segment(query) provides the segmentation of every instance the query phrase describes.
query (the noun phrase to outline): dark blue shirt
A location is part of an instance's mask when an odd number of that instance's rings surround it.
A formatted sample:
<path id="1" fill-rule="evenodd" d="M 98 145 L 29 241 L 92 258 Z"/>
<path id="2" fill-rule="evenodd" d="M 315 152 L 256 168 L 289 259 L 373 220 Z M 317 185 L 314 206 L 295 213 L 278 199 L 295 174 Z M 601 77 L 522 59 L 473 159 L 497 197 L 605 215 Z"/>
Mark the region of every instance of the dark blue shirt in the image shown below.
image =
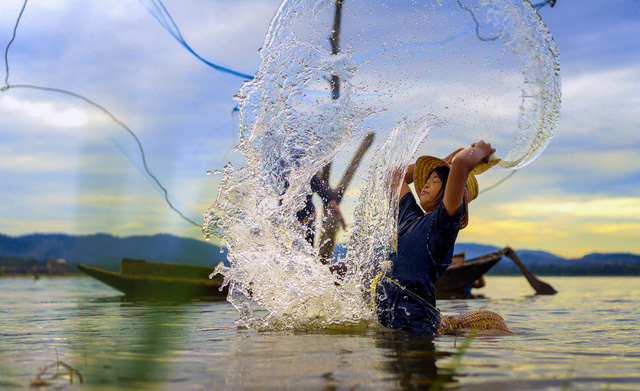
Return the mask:
<path id="1" fill-rule="evenodd" d="M 391 256 L 392 266 L 386 276 L 398 283 L 401 287 L 384 278 L 379 281 L 377 294 L 376 309 L 380 323 L 387 327 L 403 329 L 414 333 L 427 334 L 435 334 L 441 318 L 435 308 L 435 283 L 452 262 L 454 246 L 459 230 L 464 208 L 462 204 L 454 215 L 449 215 L 442 202 L 435 211 L 425 215 L 416 202 L 412 193 L 408 193 L 400 200 L 398 222 L 398 245 L 397 252 Z"/>

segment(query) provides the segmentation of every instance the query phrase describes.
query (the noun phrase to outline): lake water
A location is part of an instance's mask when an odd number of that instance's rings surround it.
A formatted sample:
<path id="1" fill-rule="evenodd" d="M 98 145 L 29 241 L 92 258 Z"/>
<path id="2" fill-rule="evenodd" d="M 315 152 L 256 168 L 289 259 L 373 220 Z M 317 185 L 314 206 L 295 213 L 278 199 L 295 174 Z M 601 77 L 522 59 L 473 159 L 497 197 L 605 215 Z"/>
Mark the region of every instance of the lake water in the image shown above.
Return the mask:
<path id="1" fill-rule="evenodd" d="M 350 390 L 428 389 L 435 382 L 445 387 L 466 390 L 586 389 L 601 390 L 640 390 L 640 278 L 603 277 L 585 278 L 542 278 L 560 292 L 554 296 L 536 296 L 523 277 L 489 277 L 483 298 L 471 300 L 442 300 L 437 303 L 445 315 L 472 309 L 489 309 L 501 313 L 514 334 L 507 336 L 478 336 L 472 339 L 451 336 L 419 337 L 374 326 L 353 330 L 289 331 L 259 332 L 236 328 L 237 311 L 228 303 L 193 302 L 178 304 L 127 301 L 116 291 L 89 278 L 0 278 L 0 389 L 25 389 L 45 365 L 60 360 L 74 368 L 83 376 L 83 385 L 76 378 L 70 385 L 69 371 L 61 369 L 57 378 L 55 367 L 46 370 L 40 379 L 49 380 L 43 389 L 90 389 L 94 390 L 137 389 L 177 390 L 192 389 L 279 389 Z"/>

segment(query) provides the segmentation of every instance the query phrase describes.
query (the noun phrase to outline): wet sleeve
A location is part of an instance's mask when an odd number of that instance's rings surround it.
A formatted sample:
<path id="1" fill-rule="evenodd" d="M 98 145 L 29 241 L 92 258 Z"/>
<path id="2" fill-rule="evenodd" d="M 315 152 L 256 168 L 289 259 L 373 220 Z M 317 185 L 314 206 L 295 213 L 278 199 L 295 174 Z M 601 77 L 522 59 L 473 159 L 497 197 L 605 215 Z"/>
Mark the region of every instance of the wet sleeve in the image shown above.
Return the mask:
<path id="1" fill-rule="evenodd" d="M 430 230 L 429 241 L 429 247 L 435 263 L 446 268 L 451 262 L 448 255 L 452 250 L 458 235 L 460 229 L 462 216 L 464 211 L 464 204 L 461 204 L 457 211 L 453 215 L 449 215 L 442 201 L 435 212 L 431 212 L 435 214 Z"/>
<path id="2" fill-rule="evenodd" d="M 316 175 L 314 175 L 311 180 L 311 190 L 319 195 L 319 196 L 325 204 L 332 200 L 336 200 L 336 197 L 326 183 L 320 178 Z"/>
<path id="3" fill-rule="evenodd" d="M 413 194 L 410 192 L 403 196 L 399 203 L 398 218 L 398 226 L 401 232 L 404 232 L 403 226 L 407 223 L 414 220 L 416 218 L 422 217 L 424 214 L 422 210 L 418 205 Z"/>

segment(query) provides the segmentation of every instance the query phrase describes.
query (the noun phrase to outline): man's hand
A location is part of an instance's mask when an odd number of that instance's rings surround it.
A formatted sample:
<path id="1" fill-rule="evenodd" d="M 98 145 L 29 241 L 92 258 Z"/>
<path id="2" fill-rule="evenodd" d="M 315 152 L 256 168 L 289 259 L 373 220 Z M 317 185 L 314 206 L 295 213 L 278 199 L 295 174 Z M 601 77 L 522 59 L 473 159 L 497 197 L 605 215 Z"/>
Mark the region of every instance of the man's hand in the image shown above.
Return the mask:
<path id="1" fill-rule="evenodd" d="M 475 148 L 480 151 L 486 154 L 486 156 L 481 159 L 481 162 L 486 163 L 490 162 L 489 161 L 490 156 L 497 150 L 490 145 L 492 144 L 487 143 L 482 140 L 472 144 L 471 147 Z"/>

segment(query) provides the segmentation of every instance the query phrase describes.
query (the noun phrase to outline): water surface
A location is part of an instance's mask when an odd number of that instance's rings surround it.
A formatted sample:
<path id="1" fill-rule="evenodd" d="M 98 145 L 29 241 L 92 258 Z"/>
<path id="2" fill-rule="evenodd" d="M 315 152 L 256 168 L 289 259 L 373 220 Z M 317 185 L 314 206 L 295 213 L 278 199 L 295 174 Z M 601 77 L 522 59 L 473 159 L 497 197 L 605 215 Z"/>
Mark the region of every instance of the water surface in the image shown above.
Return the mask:
<path id="1" fill-rule="evenodd" d="M 479 336 L 471 341 L 451 336 L 419 337 L 374 326 L 348 330 L 282 331 L 259 332 L 235 327 L 238 312 L 227 302 L 157 303 L 125 300 L 118 292 L 89 278 L 0 278 L 0 389 L 25 389 L 45 365 L 58 359 L 77 369 L 85 378 L 81 386 L 76 378 L 71 386 L 67 375 L 52 380 L 48 389 L 147 389 L 168 390 L 197 389 L 365 389 L 369 390 L 426 389 L 435 381 L 449 381 L 445 387 L 467 390 L 486 389 L 608 389 L 623 390 L 640 389 L 640 342 L 638 338 L 640 303 L 640 278 L 543 278 L 561 292 L 554 296 L 535 296 L 523 277 L 490 277 L 481 299 L 439 301 L 438 305 L 445 314 L 472 309 L 489 309 L 501 313 L 514 334 L 510 336 Z M 51 369 L 43 377 L 51 377 L 56 369 Z M 451 368 L 459 358 L 461 365 Z M 468 349 L 460 349 L 470 342 Z"/>

